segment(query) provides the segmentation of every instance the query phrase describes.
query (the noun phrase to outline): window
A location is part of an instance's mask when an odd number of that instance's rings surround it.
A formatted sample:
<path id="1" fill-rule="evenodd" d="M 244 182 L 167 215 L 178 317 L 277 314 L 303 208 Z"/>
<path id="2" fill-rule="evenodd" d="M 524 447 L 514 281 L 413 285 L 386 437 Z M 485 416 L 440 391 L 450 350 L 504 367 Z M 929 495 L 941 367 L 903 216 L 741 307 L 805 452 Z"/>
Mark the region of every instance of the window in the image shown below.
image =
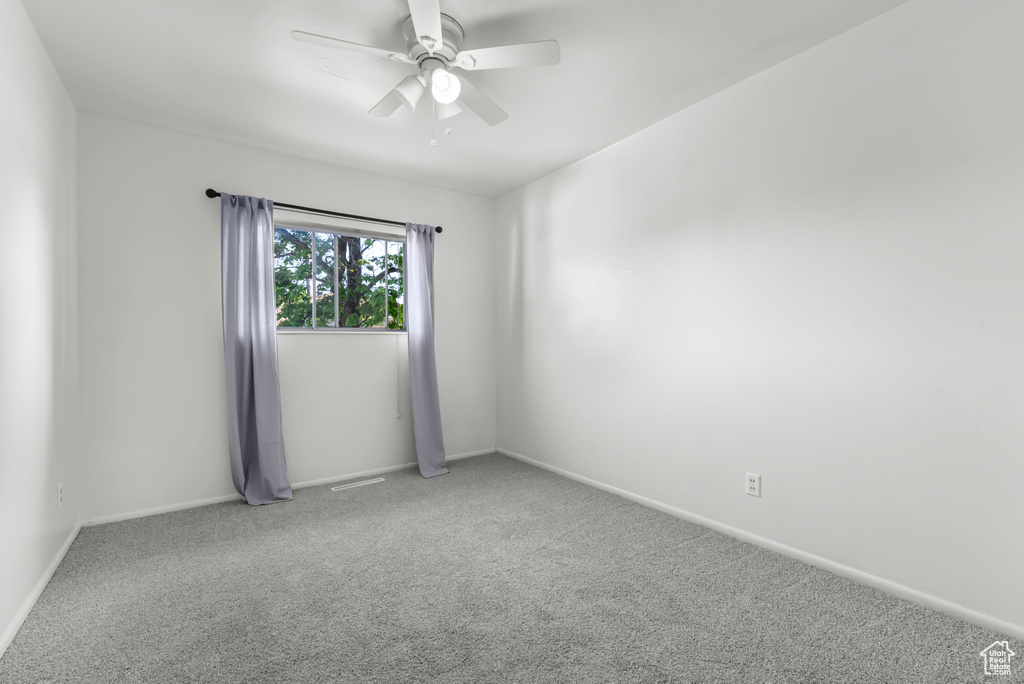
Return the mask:
<path id="1" fill-rule="evenodd" d="M 277 224 L 275 228 L 274 265 L 277 323 L 278 328 L 305 329 L 355 329 L 404 330 L 404 304 L 403 291 L 404 241 L 396 236 L 375 236 L 355 235 L 298 228 Z"/>

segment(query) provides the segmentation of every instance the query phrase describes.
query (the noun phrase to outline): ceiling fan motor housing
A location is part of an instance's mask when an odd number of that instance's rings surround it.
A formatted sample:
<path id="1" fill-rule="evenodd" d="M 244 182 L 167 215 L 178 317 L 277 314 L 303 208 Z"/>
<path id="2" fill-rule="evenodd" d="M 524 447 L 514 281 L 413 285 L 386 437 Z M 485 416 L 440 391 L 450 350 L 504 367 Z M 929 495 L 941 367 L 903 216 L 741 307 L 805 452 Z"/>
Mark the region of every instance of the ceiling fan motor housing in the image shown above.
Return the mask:
<path id="1" fill-rule="evenodd" d="M 461 51 L 464 39 L 464 29 L 452 16 L 441 13 L 442 38 L 443 44 L 439 49 L 435 49 L 432 56 L 420 42 L 416 34 L 411 16 L 406 19 L 403 25 L 403 35 L 406 39 L 409 57 L 416 61 L 423 69 L 431 71 L 438 67 L 436 62 L 424 62 L 432 57 L 438 59 L 445 68 L 454 60 L 457 54 Z"/>

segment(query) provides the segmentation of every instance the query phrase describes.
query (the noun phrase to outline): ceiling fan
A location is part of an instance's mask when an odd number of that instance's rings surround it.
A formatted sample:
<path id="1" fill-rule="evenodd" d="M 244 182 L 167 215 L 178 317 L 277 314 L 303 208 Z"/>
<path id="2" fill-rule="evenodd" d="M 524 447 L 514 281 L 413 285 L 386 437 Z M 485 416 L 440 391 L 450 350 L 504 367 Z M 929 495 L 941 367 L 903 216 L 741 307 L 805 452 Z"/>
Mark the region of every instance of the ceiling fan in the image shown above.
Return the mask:
<path id="1" fill-rule="evenodd" d="M 373 115 L 388 117 L 404 105 L 413 111 L 428 88 L 432 97 L 440 106 L 437 118 L 447 118 L 460 112 L 463 106 L 474 112 L 489 125 L 494 126 L 506 120 L 509 115 L 482 92 L 464 75 L 453 73 L 453 69 L 468 71 L 557 64 L 561 59 L 558 41 L 550 40 L 467 50 L 462 49 L 464 34 L 462 26 L 453 18 L 440 12 L 439 0 L 408 0 L 410 13 L 403 26 L 403 35 L 406 41 L 407 53 L 401 53 L 299 30 L 291 31 L 295 40 L 378 56 L 417 67 L 419 73 L 406 77 L 368 112 Z"/>

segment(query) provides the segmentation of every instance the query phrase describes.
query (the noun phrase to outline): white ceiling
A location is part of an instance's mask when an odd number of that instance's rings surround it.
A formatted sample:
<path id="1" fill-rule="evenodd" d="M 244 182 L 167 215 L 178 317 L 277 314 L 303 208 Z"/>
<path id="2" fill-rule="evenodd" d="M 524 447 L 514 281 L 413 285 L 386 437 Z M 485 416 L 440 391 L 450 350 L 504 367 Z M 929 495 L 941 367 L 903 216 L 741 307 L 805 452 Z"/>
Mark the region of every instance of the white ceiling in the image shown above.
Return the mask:
<path id="1" fill-rule="evenodd" d="M 289 31 L 299 29 L 404 52 L 400 26 L 409 12 L 404 0 L 22 0 L 77 108 L 488 196 L 497 196 L 597 151 L 685 107 L 900 4 L 907 0 L 441 0 L 441 8 L 465 27 L 465 49 L 554 38 L 561 44 L 561 65 L 474 73 L 469 77 L 511 116 L 493 129 L 468 112 L 438 124 L 438 146 L 429 146 L 432 124 L 428 96 L 415 114 L 404 109 L 384 120 L 365 113 L 414 68 L 402 64 L 293 41 Z"/>

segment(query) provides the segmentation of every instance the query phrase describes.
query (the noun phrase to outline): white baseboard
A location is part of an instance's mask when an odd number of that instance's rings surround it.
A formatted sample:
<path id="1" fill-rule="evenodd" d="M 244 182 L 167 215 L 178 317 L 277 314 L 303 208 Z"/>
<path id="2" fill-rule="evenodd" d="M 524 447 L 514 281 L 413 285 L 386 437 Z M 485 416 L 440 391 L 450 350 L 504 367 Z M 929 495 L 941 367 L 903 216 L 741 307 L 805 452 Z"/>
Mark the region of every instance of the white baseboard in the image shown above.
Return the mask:
<path id="1" fill-rule="evenodd" d="M 446 461 L 450 461 L 485 455 L 497 453 L 496 447 L 492 447 L 485 449 L 469 452 L 465 452 L 453 455 L 446 456 Z"/>
<path id="2" fill-rule="evenodd" d="M 352 479 L 375 476 L 408 468 L 415 466 L 415 461 L 401 464 L 372 469 L 342 475 L 330 476 L 322 478 L 294 483 L 291 485 L 293 489 L 298 489 L 334 483 Z"/>
<path id="3" fill-rule="evenodd" d="M 0 659 L 3 656 L 48 583 L 59 566 L 71 545 L 81 530 L 81 525 L 76 525 L 54 557 L 19 609 L 0 635 Z"/>
<path id="4" fill-rule="evenodd" d="M 82 527 L 88 527 L 115 522 L 144 517 L 220 503 L 242 499 L 238 494 L 234 493 L 205 499 L 190 501 L 102 516 L 90 517 L 82 523 Z"/>
<path id="5" fill-rule="evenodd" d="M 499 447 L 498 453 L 614 494 L 652 508 L 726 534 L 733 537 L 798 560 L 910 601 L 945 613 L 977 625 L 1024 641 L 1024 627 L 1010 623 L 880 577 L 850 567 L 813 554 L 687 511 L 525 456 Z"/>
<path id="6" fill-rule="evenodd" d="M 329 484 L 352 479 L 376 476 L 418 466 L 416 462 L 412 461 L 402 464 L 357 472 L 343 475 L 333 476 L 291 484 L 293 489 Z M 496 449 L 492 447 L 487 449 L 450 455 L 446 455 L 446 462 L 489 454 L 496 453 Z"/>
<path id="7" fill-rule="evenodd" d="M 231 501 L 242 500 L 238 493 L 172 504 L 103 516 L 91 517 L 84 521 L 81 526 L 87 527 L 182 510 Z M 294 489 L 323 485 L 363 477 L 375 476 L 417 466 L 416 461 L 401 464 L 294 483 L 290 486 Z M 456 460 L 494 453 L 496 449 L 492 447 L 487 449 L 446 456 L 447 461 Z"/>

